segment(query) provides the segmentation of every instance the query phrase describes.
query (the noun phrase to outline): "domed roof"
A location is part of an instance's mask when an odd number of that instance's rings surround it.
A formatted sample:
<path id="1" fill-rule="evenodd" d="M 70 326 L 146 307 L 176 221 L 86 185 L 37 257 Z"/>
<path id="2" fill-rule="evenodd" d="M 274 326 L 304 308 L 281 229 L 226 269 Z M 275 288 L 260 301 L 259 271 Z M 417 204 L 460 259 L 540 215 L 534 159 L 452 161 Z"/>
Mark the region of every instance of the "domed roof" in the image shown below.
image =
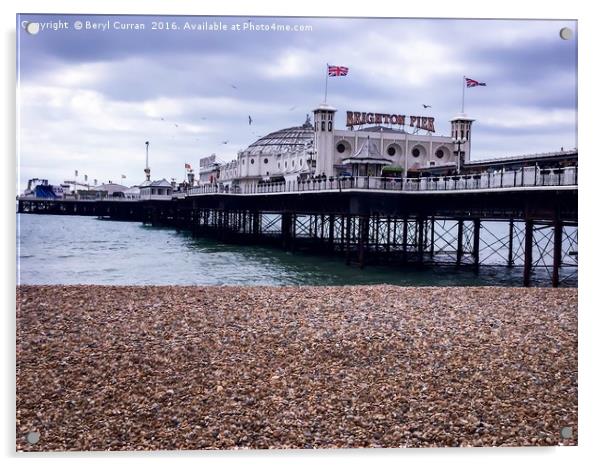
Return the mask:
<path id="1" fill-rule="evenodd" d="M 282 129 L 271 133 L 259 139 L 248 147 L 245 152 L 251 155 L 274 155 L 283 153 L 301 151 L 305 147 L 309 145 L 313 145 L 314 130 L 308 116 L 306 121 L 303 125 L 299 126 Z"/>

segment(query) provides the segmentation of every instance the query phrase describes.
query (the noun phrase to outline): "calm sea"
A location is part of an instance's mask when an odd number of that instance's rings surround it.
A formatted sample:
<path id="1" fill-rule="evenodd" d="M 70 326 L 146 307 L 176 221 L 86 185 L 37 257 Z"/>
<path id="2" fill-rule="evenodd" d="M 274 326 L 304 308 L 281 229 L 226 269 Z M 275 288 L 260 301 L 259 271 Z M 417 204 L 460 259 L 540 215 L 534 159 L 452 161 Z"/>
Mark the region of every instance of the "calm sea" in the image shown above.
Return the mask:
<path id="1" fill-rule="evenodd" d="M 404 267 L 370 266 L 363 269 L 346 265 L 343 259 L 285 252 L 276 248 L 222 244 L 213 240 L 193 238 L 188 232 L 177 232 L 173 229 L 145 226 L 139 223 L 102 220 L 90 217 L 17 214 L 17 284 L 185 285 L 330 285 L 391 284 L 413 286 L 489 285 L 520 286 L 522 281 L 522 267 L 482 266 L 478 274 L 471 269 L 440 266 L 419 268 L 411 266 Z M 563 271 L 564 285 L 576 286 L 576 268 Z M 536 271 L 535 282 L 545 286 L 549 286 L 549 272 L 544 269 Z M 501 228 L 499 224 L 488 228 Z"/>

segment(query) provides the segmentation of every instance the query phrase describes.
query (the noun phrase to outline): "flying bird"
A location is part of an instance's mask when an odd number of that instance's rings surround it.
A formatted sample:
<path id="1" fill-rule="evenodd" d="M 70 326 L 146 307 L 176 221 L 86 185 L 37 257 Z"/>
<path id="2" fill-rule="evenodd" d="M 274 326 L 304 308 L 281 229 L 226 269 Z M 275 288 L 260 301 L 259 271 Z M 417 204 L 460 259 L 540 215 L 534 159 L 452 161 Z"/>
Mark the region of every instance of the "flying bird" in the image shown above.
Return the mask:
<path id="1" fill-rule="evenodd" d="M 164 121 L 164 118 L 162 117 L 159 119 L 162 121 Z"/>
<path id="2" fill-rule="evenodd" d="M 250 115 L 249 114 L 248 119 L 249 125 L 251 125 L 253 120 L 252 119 Z"/>
<path id="3" fill-rule="evenodd" d="M 232 84 L 230 84 L 233 89 L 238 89 L 236 85 Z"/>
<path id="4" fill-rule="evenodd" d="M 432 106 L 430 105 L 422 104 L 422 105 L 425 109 L 428 108 L 432 108 Z"/>
<path id="5" fill-rule="evenodd" d="M 177 123 L 174 123 L 175 127 L 179 127 Z"/>
<path id="6" fill-rule="evenodd" d="M 292 111 L 296 109 L 298 107 L 294 106 L 288 109 L 290 110 L 288 111 Z"/>
<path id="7" fill-rule="evenodd" d="M 226 141 L 222 141 L 222 144 L 228 144 L 228 143 L 227 139 Z"/>

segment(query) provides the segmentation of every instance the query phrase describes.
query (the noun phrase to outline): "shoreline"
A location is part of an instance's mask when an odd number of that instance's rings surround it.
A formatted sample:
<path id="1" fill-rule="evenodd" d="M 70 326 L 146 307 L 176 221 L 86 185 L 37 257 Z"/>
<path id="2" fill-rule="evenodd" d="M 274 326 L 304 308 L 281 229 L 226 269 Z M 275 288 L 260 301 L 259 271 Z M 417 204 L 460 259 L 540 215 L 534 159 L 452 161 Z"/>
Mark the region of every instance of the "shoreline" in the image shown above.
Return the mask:
<path id="1" fill-rule="evenodd" d="M 17 402 L 16 449 L 22 451 L 280 448 L 314 448 L 577 445 L 577 288 L 456 287 L 373 285 L 349 286 L 185 286 L 21 285 L 17 287 Z M 40 441 L 30 446 L 23 437 L 32 430 L 40 433 Z M 561 439 L 560 429 L 572 426 L 572 438 Z"/>

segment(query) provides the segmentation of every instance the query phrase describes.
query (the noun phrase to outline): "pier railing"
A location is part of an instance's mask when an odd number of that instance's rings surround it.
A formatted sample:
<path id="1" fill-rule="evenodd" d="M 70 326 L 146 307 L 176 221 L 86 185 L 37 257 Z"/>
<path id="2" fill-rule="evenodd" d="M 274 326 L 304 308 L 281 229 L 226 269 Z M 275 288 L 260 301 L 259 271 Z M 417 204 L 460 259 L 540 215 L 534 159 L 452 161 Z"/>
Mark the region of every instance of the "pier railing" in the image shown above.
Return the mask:
<path id="1" fill-rule="evenodd" d="M 248 194 L 348 190 L 376 190 L 410 192 L 454 191 L 465 190 L 484 190 L 526 187 L 567 186 L 576 186 L 578 181 L 577 176 L 577 166 L 554 169 L 540 169 L 536 167 L 526 167 L 516 170 L 449 176 L 438 176 L 414 178 L 404 177 L 384 177 L 354 176 L 334 177 L 319 176 L 303 180 L 294 180 L 279 182 L 266 182 L 233 187 L 216 185 L 205 185 L 191 188 L 186 191 L 187 195 L 213 194 L 217 193 Z"/>

